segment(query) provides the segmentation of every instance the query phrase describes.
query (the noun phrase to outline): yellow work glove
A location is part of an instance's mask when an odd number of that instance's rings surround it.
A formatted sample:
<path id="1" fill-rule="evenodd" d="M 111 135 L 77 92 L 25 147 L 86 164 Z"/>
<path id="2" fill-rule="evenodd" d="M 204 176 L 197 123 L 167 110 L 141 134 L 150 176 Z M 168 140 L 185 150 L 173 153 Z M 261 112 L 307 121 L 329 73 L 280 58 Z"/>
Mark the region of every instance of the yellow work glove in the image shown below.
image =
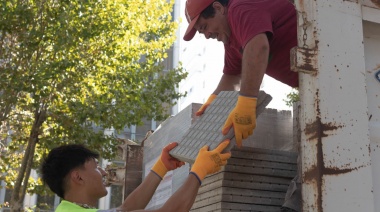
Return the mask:
<path id="1" fill-rule="evenodd" d="M 207 100 L 196 113 L 196 116 L 198 116 L 202 115 L 207 108 L 213 101 L 217 96 L 216 94 L 211 94 Z"/>
<path id="2" fill-rule="evenodd" d="M 242 139 L 246 139 L 250 135 L 252 135 L 254 130 L 256 126 L 256 110 L 257 98 L 247 97 L 243 96 L 239 96 L 238 99 L 237 104 L 231 112 L 228 117 L 222 130 L 223 135 L 227 134 L 233 125 L 235 136 L 236 142 L 238 147 L 242 147 Z"/>
<path id="3" fill-rule="evenodd" d="M 191 169 L 191 170 L 190 174 L 194 174 L 197 178 L 201 185 L 201 181 L 208 175 L 216 172 L 220 170 L 222 166 L 226 165 L 227 161 L 231 156 L 231 152 L 221 154 L 221 153 L 228 145 L 230 141 L 228 139 L 219 144 L 217 148 L 211 151 L 208 151 L 208 147 L 207 145 L 201 148 Z"/>
<path id="4" fill-rule="evenodd" d="M 173 142 L 164 147 L 161 153 L 160 157 L 152 168 L 151 171 L 155 173 L 157 175 L 162 179 L 168 171 L 170 171 L 180 167 L 185 164 L 185 163 L 173 157 L 169 154 L 170 150 L 171 150 L 177 146 L 178 144 L 177 142 Z"/>

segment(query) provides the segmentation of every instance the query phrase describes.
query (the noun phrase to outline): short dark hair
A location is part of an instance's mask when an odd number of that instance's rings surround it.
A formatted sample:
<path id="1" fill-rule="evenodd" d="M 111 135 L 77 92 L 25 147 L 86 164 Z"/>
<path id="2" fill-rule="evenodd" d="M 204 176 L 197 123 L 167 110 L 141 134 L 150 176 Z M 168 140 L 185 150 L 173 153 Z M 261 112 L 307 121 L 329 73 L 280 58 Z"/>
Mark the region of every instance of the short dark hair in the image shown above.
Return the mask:
<path id="1" fill-rule="evenodd" d="M 210 4 L 207 8 L 202 11 L 200 15 L 202 15 L 200 16 L 206 19 L 214 17 L 215 13 L 215 9 L 213 8 L 213 4 L 214 3 Z M 214 1 L 217 2 L 221 3 L 223 6 L 227 6 L 229 0 L 218 0 Z"/>
<path id="2" fill-rule="evenodd" d="M 41 173 L 43 182 L 47 184 L 51 190 L 59 196 L 59 197 L 64 198 L 65 188 L 65 179 L 68 174 L 75 168 L 83 166 L 85 162 L 92 158 L 98 158 L 99 154 L 88 149 L 84 146 L 80 144 L 72 144 L 68 145 L 65 145 L 52 149 L 44 160 L 41 166 Z"/>

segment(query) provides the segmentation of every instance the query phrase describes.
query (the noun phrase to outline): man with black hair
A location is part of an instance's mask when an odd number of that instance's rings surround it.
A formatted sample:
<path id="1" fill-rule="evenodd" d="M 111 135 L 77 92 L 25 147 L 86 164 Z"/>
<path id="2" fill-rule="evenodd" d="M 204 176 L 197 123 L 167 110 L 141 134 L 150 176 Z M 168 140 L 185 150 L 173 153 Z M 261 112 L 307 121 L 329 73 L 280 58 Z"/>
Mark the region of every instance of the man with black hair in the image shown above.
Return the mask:
<path id="1" fill-rule="evenodd" d="M 98 153 L 92 151 L 81 145 L 75 144 L 62 146 L 52 149 L 44 160 L 41 167 L 42 179 L 49 187 L 56 194 L 63 199 L 55 211 L 58 212 L 105 211 L 111 212 L 122 211 L 145 211 L 144 209 L 149 202 L 155 191 L 162 179 L 168 171 L 173 170 L 185 164 L 169 155 L 169 151 L 178 145 L 174 142 L 168 145 L 163 149 L 160 157 L 152 168 L 150 172 L 140 185 L 130 194 L 118 208 L 107 210 L 99 210 L 95 207 L 100 198 L 106 196 L 107 192 L 104 180 L 107 173 L 97 165 Z M 214 173 L 218 171 L 227 163 L 227 159 L 231 157 L 231 153 L 220 153 L 230 144 L 228 139 L 219 145 L 216 149 L 209 151 L 207 146 L 201 148 L 188 176 L 184 183 L 167 201 L 161 208 L 153 211 L 163 211 L 168 212 L 189 211 L 194 201 L 202 181 L 206 175 Z"/>

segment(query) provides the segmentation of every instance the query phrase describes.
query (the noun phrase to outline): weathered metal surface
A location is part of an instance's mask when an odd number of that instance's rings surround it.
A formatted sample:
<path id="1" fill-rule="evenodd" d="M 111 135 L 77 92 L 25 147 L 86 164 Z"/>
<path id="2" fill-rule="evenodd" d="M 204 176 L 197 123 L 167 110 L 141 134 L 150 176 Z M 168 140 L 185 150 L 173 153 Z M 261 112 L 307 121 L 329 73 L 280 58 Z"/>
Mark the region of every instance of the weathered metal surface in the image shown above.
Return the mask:
<path id="1" fill-rule="evenodd" d="M 291 62 L 291 70 L 310 74 L 316 73 L 318 70 L 317 64 L 317 60 L 316 55 L 317 57 L 317 52 L 314 50 L 305 48 L 295 47 L 291 49 L 290 57 L 291 56 L 290 60 Z"/>
<path id="2" fill-rule="evenodd" d="M 369 106 L 368 86 L 365 71 L 368 63 L 367 56 L 363 43 L 363 21 L 362 6 L 359 1 L 310 1 L 298 0 L 294 2 L 298 11 L 298 41 L 300 48 L 312 50 L 316 54 L 306 60 L 306 54 L 301 54 L 303 60 L 298 60 L 294 67 L 300 71 L 300 85 L 301 107 L 300 119 L 301 131 L 302 185 L 303 211 L 366 211 L 370 212 L 375 211 L 375 199 L 373 190 L 378 183 L 372 171 L 380 169 L 378 165 L 374 167 L 373 158 L 371 149 L 373 142 L 368 112 L 371 110 Z M 306 74 L 301 70 L 305 66 L 305 62 L 317 62 L 312 66 L 308 65 L 306 69 L 319 70 L 314 74 Z M 373 57 L 379 58 L 379 46 Z M 372 113 L 379 114 L 379 108 Z M 379 86 L 376 93 L 380 90 Z"/>
<path id="3" fill-rule="evenodd" d="M 380 6 L 380 0 L 362 0 L 361 4 L 365 6 L 376 8 L 378 8 L 379 10 Z"/>
<path id="4" fill-rule="evenodd" d="M 377 23 L 369 22 L 363 22 L 364 42 L 365 55 L 366 67 L 366 85 L 368 101 L 368 110 L 369 130 L 369 134 L 371 142 L 371 148 L 370 150 L 372 162 L 373 186 L 374 200 L 380 200 L 380 183 L 378 179 L 380 179 L 380 82 L 377 80 L 380 69 L 380 24 L 380 15 Z M 376 201 L 375 202 L 375 211 L 380 211 L 380 201 Z"/>
<path id="5" fill-rule="evenodd" d="M 375 8 L 366 6 L 362 6 L 362 14 L 363 20 L 372 22 L 376 23 L 380 23 L 380 11 L 379 13 L 380 8 Z"/>

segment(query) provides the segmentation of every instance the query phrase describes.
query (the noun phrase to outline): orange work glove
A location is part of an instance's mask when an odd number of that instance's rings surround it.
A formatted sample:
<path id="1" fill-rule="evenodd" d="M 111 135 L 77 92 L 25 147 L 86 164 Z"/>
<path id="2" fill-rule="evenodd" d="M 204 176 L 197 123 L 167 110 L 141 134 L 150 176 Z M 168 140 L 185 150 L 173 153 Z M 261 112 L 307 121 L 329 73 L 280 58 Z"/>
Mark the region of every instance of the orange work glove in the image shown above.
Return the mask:
<path id="1" fill-rule="evenodd" d="M 202 115 L 207 108 L 213 101 L 217 96 L 216 94 L 211 94 L 207 100 L 196 113 L 195 115 L 198 116 Z"/>
<path id="2" fill-rule="evenodd" d="M 155 173 L 157 175 L 162 179 L 168 171 L 170 171 L 180 167 L 185 164 L 185 163 L 173 157 L 169 154 L 170 150 L 171 150 L 177 146 L 179 144 L 176 142 L 174 142 L 169 144 L 165 147 L 163 149 L 160 157 L 152 168 L 151 171 Z"/>
<path id="3" fill-rule="evenodd" d="M 222 130 L 223 135 L 227 134 L 233 125 L 235 136 L 236 142 L 238 147 L 242 147 L 242 139 L 246 139 L 250 135 L 252 135 L 254 130 L 256 126 L 256 110 L 257 98 L 247 97 L 243 96 L 239 96 L 238 99 L 237 104 L 231 112 L 228 117 Z"/>
<path id="4" fill-rule="evenodd" d="M 231 152 L 221 154 L 221 153 L 228 145 L 230 141 L 228 139 L 219 144 L 217 148 L 211 151 L 208 151 L 208 147 L 207 145 L 201 148 L 191 169 L 190 173 L 195 175 L 201 184 L 201 182 L 207 175 L 212 174 L 220 170 L 222 166 L 226 165 L 227 161 L 231 156 Z"/>

